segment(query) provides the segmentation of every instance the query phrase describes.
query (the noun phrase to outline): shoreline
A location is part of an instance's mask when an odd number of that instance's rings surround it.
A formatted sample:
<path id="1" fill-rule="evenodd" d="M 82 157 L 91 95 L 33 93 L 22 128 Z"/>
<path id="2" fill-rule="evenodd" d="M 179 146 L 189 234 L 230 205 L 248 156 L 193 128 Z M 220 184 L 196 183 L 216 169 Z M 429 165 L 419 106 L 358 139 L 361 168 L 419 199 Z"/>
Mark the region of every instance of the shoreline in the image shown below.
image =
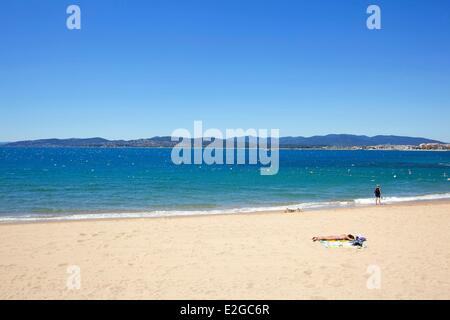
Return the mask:
<path id="1" fill-rule="evenodd" d="M 330 209 L 297 213 L 261 212 L 254 214 L 234 214 L 132 219 L 110 219 L 9 224 L 0 224 L 0 299 L 446 299 L 450 298 L 450 237 L 447 229 L 450 222 L 450 201 L 424 201 L 380 206 Z M 366 249 L 326 248 L 310 239 L 314 236 L 343 233 L 361 234 L 368 238 Z M 69 289 L 67 285 L 73 265 L 81 269 L 81 285 L 79 289 Z M 381 287 L 373 289 L 367 286 L 373 265 L 381 269 Z M 439 235 L 439 241 L 433 236 L 423 235 Z"/>
<path id="2" fill-rule="evenodd" d="M 203 217 L 216 216 L 254 215 L 277 214 L 301 214 L 307 212 L 317 212 L 333 210 L 347 210 L 362 208 L 369 208 L 375 206 L 374 204 L 362 204 L 352 203 L 347 205 L 333 205 L 316 208 L 311 208 L 303 209 L 299 212 L 284 212 L 284 210 L 291 207 L 297 207 L 297 205 L 278 205 L 273 207 L 277 209 L 270 210 L 269 207 L 262 207 L 267 209 L 239 212 L 226 212 L 227 209 L 223 209 L 224 212 L 214 213 L 210 213 L 206 210 L 205 213 L 196 213 L 199 211 L 192 211 L 193 213 L 187 213 L 191 211 L 185 211 L 181 214 L 156 214 L 153 216 L 140 216 L 130 217 L 126 216 L 122 217 L 94 217 L 95 215 L 106 214 L 143 214 L 148 212 L 122 212 L 112 213 L 108 212 L 102 213 L 87 213 L 93 217 L 85 218 L 63 218 L 66 217 L 75 216 L 78 214 L 70 214 L 66 216 L 51 218 L 36 218 L 33 220 L 22 220 L 20 219 L 7 221 L 2 221 L 0 216 L 0 225 L 15 225 L 26 224 L 57 223 L 72 222 L 95 221 L 138 220 L 176 218 Z M 440 198 L 436 199 L 428 199 L 408 200 L 389 203 L 382 203 L 382 207 L 388 206 L 411 205 L 418 203 L 446 203 L 450 204 L 450 198 Z M 343 200 L 339 201 L 324 201 L 324 203 L 329 203 L 350 202 L 350 200 Z M 278 209 L 280 207 L 285 207 L 285 209 Z M 229 209 L 231 211 L 237 209 Z"/>

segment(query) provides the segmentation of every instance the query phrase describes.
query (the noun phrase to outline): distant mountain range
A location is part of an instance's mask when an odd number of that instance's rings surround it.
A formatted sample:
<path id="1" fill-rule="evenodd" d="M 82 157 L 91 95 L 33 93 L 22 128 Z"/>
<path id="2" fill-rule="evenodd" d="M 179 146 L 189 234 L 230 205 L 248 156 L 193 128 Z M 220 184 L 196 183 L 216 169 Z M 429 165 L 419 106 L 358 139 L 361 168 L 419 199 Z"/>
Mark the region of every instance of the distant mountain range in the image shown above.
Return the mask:
<path id="1" fill-rule="evenodd" d="M 385 135 L 379 135 L 371 137 L 363 135 L 339 134 L 330 134 L 323 136 L 301 137 L 286 137 L 280 138 L 280 145 L 287 146 L 335 146 L 340 147 L 363 146 L 386 145 L 419 145 L 423 143 L 443 143 L 443 142 L 426 138 L 416 137 Z"/>
<path id="2" fill-rule="evenodd" d="M 305 137 L 300 136 L 296 137 L 289 136 L 280 138 L 279 143 L 280 147 L 287 148 L 301 148 L 324 147 L 357 147 L 381 145 L 412 145 L 416 146 L 423 143 L 442 143 L 444 142 L 425 138 L 388 135 L 379 135 L 371 137 L 363 135 L 337 134 L 328 134 L 330 135 Z M 97 137 L 95 138 L 79 139 L 75 138 L 67 139 L 47 139 L 20 141 L 3 144 L 2 147 L 103 147 L 107 148 L 122 147 L 172 147 L 178 143 L 178 141 L 172 141 L 170 136 L 152 137 L 154 138 L 131 140 L 109 140 Z M 246 136 L 246 146 L 251 138 Z M 211 142 L 208 141 L 203 143 L 205 146 Z"/>

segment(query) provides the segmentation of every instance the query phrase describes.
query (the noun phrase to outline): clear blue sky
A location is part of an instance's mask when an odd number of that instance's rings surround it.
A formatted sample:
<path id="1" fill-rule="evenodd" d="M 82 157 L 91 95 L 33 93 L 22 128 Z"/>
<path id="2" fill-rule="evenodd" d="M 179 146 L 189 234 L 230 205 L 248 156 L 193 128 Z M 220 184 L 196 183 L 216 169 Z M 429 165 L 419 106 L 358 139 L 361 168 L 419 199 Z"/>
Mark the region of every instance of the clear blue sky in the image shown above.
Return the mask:
<path id="1" fill-rule="evenodd" d="M 174 129 L 182 127 L 192 130 L 193 120 L 203 120 L 205 127 L 230 128 L 279 128 L 282 135 L 311 135 L 332 133 L 389 134 L 420 136 L 450 141 L 450 0 L 379 1 L 337 0 L 333 1 L 191 0 L 127 1 L 3 0 L 0 4 L 0 141 L 57 137 L 62 138 L 99 136 L 112 139 L 121 138 L 128 139 L 170 134 Z M 366 9 L 369 4 L 378 4 L 382 11 L 382 30 L 372 32 L 366 28 Z M 66 28 L 66 7 L 76 3 L 81 7 L 82 30 L 72 32 Z"/>

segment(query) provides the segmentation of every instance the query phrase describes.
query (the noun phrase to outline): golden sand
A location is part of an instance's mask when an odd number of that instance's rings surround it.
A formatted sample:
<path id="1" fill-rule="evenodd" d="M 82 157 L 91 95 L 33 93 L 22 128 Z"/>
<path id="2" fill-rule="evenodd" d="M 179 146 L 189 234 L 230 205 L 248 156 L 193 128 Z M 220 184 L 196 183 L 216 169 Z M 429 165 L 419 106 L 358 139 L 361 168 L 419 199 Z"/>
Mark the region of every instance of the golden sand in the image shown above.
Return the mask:
<path id="1" fill-rule="evenodd" d="M 273 213 L 162 218 L 105 220 L 0 225 L 0 299 L 261 299 L 450 299 L 450 202 L 426 202 L 410 204 L 390 205 L 293 213 Z M 368 238 L 367 249 L 326 248 L 310 240 L 313 236 L 343 233 L 362 234 Z"/>

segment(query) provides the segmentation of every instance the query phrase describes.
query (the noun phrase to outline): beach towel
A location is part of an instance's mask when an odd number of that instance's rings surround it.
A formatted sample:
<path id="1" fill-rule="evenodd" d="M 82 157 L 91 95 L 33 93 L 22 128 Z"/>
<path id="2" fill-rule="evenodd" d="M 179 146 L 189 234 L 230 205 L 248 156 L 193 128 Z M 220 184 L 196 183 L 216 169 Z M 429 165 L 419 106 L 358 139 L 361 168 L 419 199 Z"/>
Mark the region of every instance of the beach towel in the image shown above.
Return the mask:
<path id="1" fill-rule="evenodd" d="M 366 248 L 366 244 L 364 242 L 359 245 L 355 245 L 354 241 L 344 240 L 321 240 L 319 241 L 324 247 L 329 248 L 355 248 L 357 249 Z"/>

